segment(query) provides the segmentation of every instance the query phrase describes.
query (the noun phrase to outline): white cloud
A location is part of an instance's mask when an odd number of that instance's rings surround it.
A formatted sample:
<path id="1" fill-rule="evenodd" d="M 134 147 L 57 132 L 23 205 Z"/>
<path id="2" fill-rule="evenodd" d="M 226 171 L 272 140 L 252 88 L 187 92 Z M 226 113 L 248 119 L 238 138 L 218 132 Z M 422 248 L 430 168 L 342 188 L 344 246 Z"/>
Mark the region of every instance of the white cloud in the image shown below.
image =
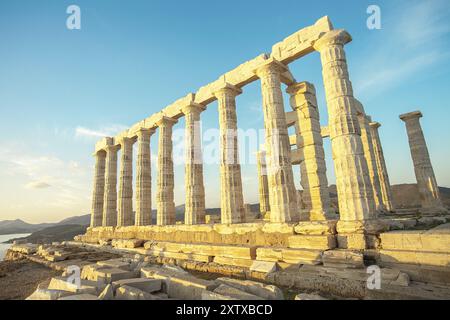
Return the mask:
<path id="1" fill-rule="evenodd" d="M 27 183 L 25 186 L 25 188 L 30 189 L 43 189 L 51 187 L 51 185 L 43 181 L 34 181 Z"/>
<path id="2" fill-rule="evenodd" d="M 102 137 L 113 136 L 122 131 L 127 129 L 127 126 L 122 125 L 118 124 L 114 124 L 116 125 L 112 125 L 103 127 L 96 129 L 92 129 L 80 126 L 76 127 L 75 132 L 75 137 L 100 138 Z"/>

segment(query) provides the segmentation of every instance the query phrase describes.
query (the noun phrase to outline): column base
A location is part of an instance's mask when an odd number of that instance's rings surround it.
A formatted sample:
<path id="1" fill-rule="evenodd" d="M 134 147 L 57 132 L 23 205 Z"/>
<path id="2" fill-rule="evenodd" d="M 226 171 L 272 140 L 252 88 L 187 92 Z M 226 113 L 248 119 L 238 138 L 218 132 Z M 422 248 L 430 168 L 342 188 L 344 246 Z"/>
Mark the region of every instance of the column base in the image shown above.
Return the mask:
<path id="1" fill-rule="evenodd" d="M 427 208 L 420 208 L 419 211 L 422 215 L 430 216 L 439 215 L 444 215 L 449 213 L 448 209 L 447 209 L 444 207 L 429 207 Z"/>
<path id="2" fill-rule="evenodd" d="M 341 220 L 337 222 L 336 229 L 338 233 L 337 238 L 338 248 L 362 250 L 378 247 L 379 242 L 378 236 L 382 232 L 389 231 L 389 225 L 380 220 L 372 219 L 374 220 L 365 220 L 345 221 Z"/>

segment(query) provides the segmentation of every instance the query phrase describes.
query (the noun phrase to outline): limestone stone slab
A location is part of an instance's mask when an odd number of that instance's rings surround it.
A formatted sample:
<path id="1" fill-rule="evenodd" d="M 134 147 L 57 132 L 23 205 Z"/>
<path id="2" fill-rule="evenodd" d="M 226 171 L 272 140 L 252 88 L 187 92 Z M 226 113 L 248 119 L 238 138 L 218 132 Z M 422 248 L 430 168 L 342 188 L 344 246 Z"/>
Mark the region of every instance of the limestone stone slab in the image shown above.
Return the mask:
<path id="1" fill-rule="evenodd" d="M 97 296 L 92 294 L 85 293 L 83 294 L 79 294 L 67 296 L 59 298 L 57 299 L 59 300 L 98 300 L 98 298 Z"/>
<path id="2" fill-rule="evenodd" d="M 363 254 L 361 252 L 350 250 L 344 250 L 338 249 L 340 250 L 333 250 L 325 251 L 322 256 L 324 267 L 332 267 L 353 268 L 363 268 L 364 266 Z"/>
<path id="3" fill-rule="evenodd" d="M 68 278 L 64 277 L 53 277 L 50 282 L 48 286 L 48 290 L 60 290 L 67 291 L 79 294 L 97 294 L 99 289 L 96 282 L 87 280 L 80 280 L 80 286 L 77 285 L 68 281 Z"/>
<path id="4" fill-rule="evenodd" d="M 114 292 L 112 284 L 108 284 L 105 288 L 100 294 L 98 297 L 99 300 L 113 300 L 114 298 Z"/>
<path id="5" fill-rule="evenodd" d="M 229 296 L 227 296 L 213 292 L 205 290 L 204 290 L 201 295 L 201 300 L 237 300 L 239 299 Z"/>
<path id="6" fill-rule="evenodd" d="M 297 224 L 294 228 L 295 233 L 305 235 L 319 235 L 336 234 L 336 221 L 302 221 Z"/>
<path id="7" fill-rule="evenodd" d="M 435 266 L 444 267 L 450 265 L 450 253 L 430 252 L 411 251 L 401 250 L 386 250 L 382 249 L 384 250 L 380 250 L 380 255 L 381 261 L 391 263 L 395 263 L 414 264 L 418 265 Z"/>
<path id="8" fill-rule="evenodd" d="M 224 284 L 220 284 L 213 292 L 219 294 L 223 296 L 227 296 L 239 300 L 264 300 L 264 299 L 260 297 L 246 292 L 230 286 Z"/>
<path id="9" fill-rule="evenodd" d="M 152 295 L 151 294 L 137 288 L 125 285 L 120 287 L 116 290 L 115 300 L 159 300 L 161 299 L 157 297 Z"/>
<path id="10" fill-rule="evenodd" d="M 336 247 L 336 236 L 328 234 L 330 235 L 298 235 L 292 236 L 288 238 L 288 247 L 292 248 L 315 249 L 332 249 Z"/>
<path id="11" fill-rule="evenodd" d="M 136 239 L 113 239 L 112 242 L 112 246 L 118 248 L 122 248 L 126 249 L 130 248 L 135 248 L 142 247 L 145 241 L 144 240 Z"/>
<path id="12" fill-rule="evenodd" d="M 322 259 L 322 250 L 303 249 L 281 248 L 283 247 L 271 248 L 266 247 L 262 248 L 257 248 L 257 260 L 266 261 L 271 261 L 278 262 L 278 261 L 295 264 L 297 263 L 304 264 L 317 264 L 321 263 Z"/>
<path id="13" fill-rule="evenodd" d="M 294 300 L 329 300 L 317 294 L 313 294 L 301 293 L 295 296 Z"/>
<path id="14" fill-rule="evenodd" d="M 246 259 L 232 258 L 227 257 L 215 256 L 213 262 L 216 263 L 226 265 L 238 266 L 243 267 L 250 268 L 255 261 L 255 260 Z"/>
<path id="15" fill-rule="evenodd" d="M 204 255 L 200 254 L 189 253 L 175 252 L 164 251 L 154 250 L 148 250 L 144 253 L 147 255 L 159 257 L 178 259 L 185 260 L 190 260 L 202 262 L 212 262 L 213 260 L 213 256 Z"/>
<path id="16" fill-rule="evenodd" d="M 28 300 L 56 300 L 61 297 L 68 296 L 73 294 L 73 292 L 66 291 L 62 290 L 52 290 L 40 288 L 33 292 L 30 296 L 25 299 Z"/>
<path id="17" fill-rule="evenodd" d="M 130 269 L 130 262 L 128 261 L 124 261 L 124 260 L 120 258 L 118 259 L 113 259 L 102 261 L 98 261 L 97 264 L 98 266 L 105 267 L 116 268 L 125 270 L 129 271 Z"/>
<path id="18" fill-rule="evenodd" d="M 230 278 L 223 277 L 216 279 L 216 283 L 217 282 L 240 290 L 260 297 L 264 299 L 271 300 L 284 300 L 284 296 L 281 290 L 277 287 L 273 285 L 268 285 L 254 281 L 248 280 L 242 280 Z"/>
<path id="19" fill-rule="evenodd" d="M 406 231 L 404 232 L 399 231 L 395 232 L 389 232 L 380 234 L 382 248 L 388 250 L 412 250 L 434 252 L 450 253 L 450 234 L 442 233 L 438 233 L 436 234 L 423 231 Z"/>
<path id="20" fill-rule="evenodd" d="M 139 289 L 148 293 L 150 293 L 161 290 L 161 281 L 160 279 L 138 278 L 133 278 L 131 279 L 124 279 L 116 281 L 112 283 L 113 289 L 116 290 L 117 288 L 125 285 Z"/>

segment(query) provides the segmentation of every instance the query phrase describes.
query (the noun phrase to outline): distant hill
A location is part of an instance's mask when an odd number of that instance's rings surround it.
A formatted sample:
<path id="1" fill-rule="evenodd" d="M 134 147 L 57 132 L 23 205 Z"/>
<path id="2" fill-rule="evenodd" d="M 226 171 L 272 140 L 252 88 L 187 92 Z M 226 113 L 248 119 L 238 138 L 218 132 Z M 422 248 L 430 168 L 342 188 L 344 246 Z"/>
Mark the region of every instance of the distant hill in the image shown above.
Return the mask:
<path id="1" fill-rule="evenodd" d="M 84 226 L 76 224 L 70 224 L 68 225 L 57 225 L 46 228 L 42 230 L 37 231 L 28 236 L 23 238 L 15 239 L 10 240 L 10 242 L 17 240 L 25 240 L 29 243 L 34 243 L 38 244 L 45 243 L 59 242 L 69 240 L 73 240 L 74 236 L 85 233 L 87 228 L 87 225 Z"/>
<path id="2" fill-rule="evenodd" d="M 419 193 L 418 189 L 417 184 L 400 184 L 398 185 L 393 185 L 392 188 L 394 202 L 397 208 L 415 208 L 420 207 L 420 202 Z M 450 207 L 450 188 L 439 187 L 440 194 L 442 202 L 445 206 Z"/>

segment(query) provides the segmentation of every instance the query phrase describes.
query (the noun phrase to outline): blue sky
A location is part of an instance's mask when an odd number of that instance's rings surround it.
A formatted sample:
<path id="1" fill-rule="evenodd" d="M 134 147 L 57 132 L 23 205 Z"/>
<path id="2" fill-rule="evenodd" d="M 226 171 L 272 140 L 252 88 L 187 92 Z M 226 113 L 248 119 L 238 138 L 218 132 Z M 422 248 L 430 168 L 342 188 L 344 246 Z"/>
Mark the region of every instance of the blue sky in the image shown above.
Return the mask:
<path id="1" fill-rule="evenodd" d="M 380 131 L 391 183 L 411 183 L 415 181 L 404 124 L 398 118 L 399 114 L 419 109 L 425 114 L 422 123 L 439 185 L 450 187 L 449 144 L 450 58 L 450 3 L 445 0 L 413 1 L 317 1 L 137 1 L 99 0 L 45 1 L 2 0 L 0 4 L 0 106 L 2 123 L 0 130 L 0 220 L 21 218 L 31 222 L 52 221 L 89 212 L 93 161 L 92 154 L 94 144 L 101 134 L 113 135 L 211 81 L 245 61 L 271 50 L 272 45 L 327 14 L 336 28 L 345 28 L 354 38 L 346 48 L 350 74 L 356 96 L 364 105 L 367 113 L 382 124 Z M 238 124 L 243 130 L 263 127 L 259 83 L 255 82 L 244 88 L 244 93 L 237 98 Z M 328 124 L 323 90 L 319 55 L 314 53 L 291 64 L 290 69 L 297 80 L 312 82 L 316 87 L 323 125 Z M 208 206 L 218 206 L 219 175 L 217 166 L 209 165 L 204 167 Z M 247 203 L 257 202 L 257 186 L 256 165 L 243 165 L 244 196 Z M 81 7 L 81 30 L 67 30 L 66 25 L 66 9 L 71 3 Z M 382 30 L 368 30 L 366 9 L 371 3 L 381 7 Z M 212 103 L 202 115 L 203 129 L 218 127 L 217 103 Z M 184 203 L 183 168 L 182 164 L 175 168 L 176 180 L 175 196 L 177 205 Z M 325 142 L 330 183 L 334 182 L 329 141 Z M 152 151 L 156 154 L 157 133 L 152 139 Z M 294 172 L 299 187 L 299 173 L 297 167 Z M 176 126 L 181 129 L 185 123 L 181 121 Z"/>

